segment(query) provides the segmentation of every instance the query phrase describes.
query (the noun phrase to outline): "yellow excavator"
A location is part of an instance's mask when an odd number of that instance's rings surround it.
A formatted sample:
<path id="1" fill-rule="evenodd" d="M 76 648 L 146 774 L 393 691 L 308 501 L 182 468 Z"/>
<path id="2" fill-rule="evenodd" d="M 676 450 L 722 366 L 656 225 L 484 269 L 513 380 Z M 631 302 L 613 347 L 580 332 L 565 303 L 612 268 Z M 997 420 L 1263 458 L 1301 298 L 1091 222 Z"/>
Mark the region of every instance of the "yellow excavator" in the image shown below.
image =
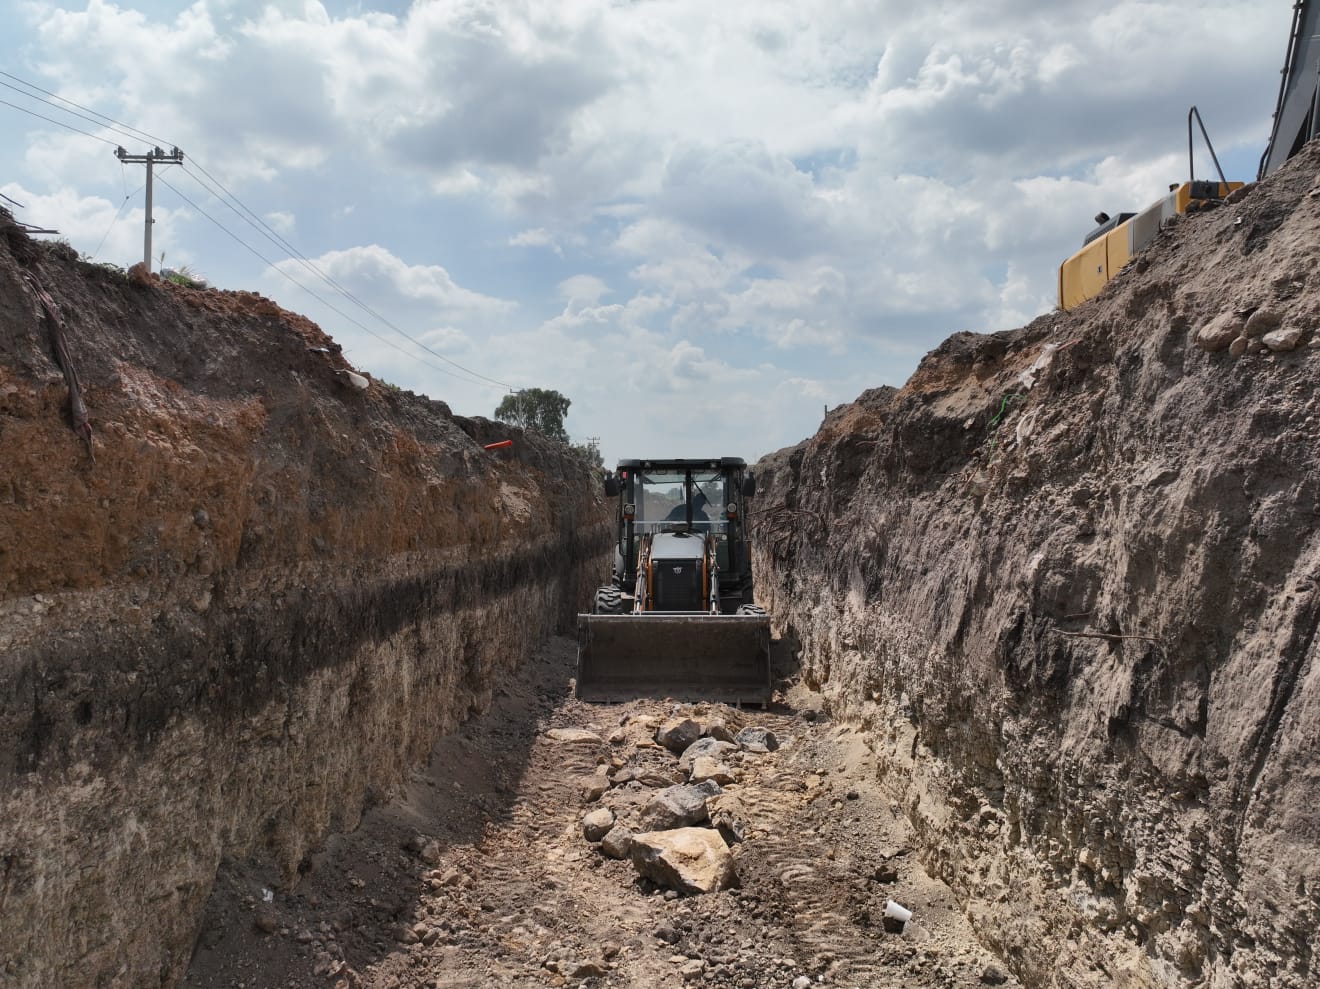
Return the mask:
<path id="1" fill-rule="evenodd" d="M 1139 213 L 1124 212 L 1113 218 L 1102 212 L 1095 217 L 1097 225 L 1084 239 L 1082 248 L 1061 264 L 1058 273 L 1058 307 L 1066 312 L 1096 295 L 1138 252 L 1151 243 L 1173 216 L 1218 205 L 1230 192 L 1243 186 L 1242 182 L 1227 182 L 1211 147 L 1210 153 L 1219 174 L 1219 181 L 1197 181 L 1194 176 L 1187 182 L 1170 186 L 1168 194 Z M 1193 105 L 1188 114 L 1189 160 L 1192 153 L 1192 122 L 1202 123 L 1198 109 Z M 1209 139 L 1201 123 L 1201 131 L 1209 148 Z"/>
<path id="2" fill-rule="evenodd" d="M 1124 265 L 1153 240 L 1172 217 L 1216 205 L 1244 183 L 1226 181 L 1195 106 L 1188 113 L 1188 147 L 1191 175 L 1188 182 L 1172 186 L 1168 194 L 1139 213 L 1122 213 L 1112 218 L 1103 212 L 1095 217 L 1098 226 L 1087 235 L 1080 250 L 1060 264 L 1058 275 L 1058 306 L 1067 311 L 1095 296 Z M 1320 5 L 1312 0 L 1294 0 L 1292 24 L 1270 139 L 1260 161 L 1256 179 L 1262 179 L 1277 169 L 1320 132 Z M 1194 119 L 1198 124 L 1219 176 L 1218 181 L 1196 181 L 1192 149 Z"/>

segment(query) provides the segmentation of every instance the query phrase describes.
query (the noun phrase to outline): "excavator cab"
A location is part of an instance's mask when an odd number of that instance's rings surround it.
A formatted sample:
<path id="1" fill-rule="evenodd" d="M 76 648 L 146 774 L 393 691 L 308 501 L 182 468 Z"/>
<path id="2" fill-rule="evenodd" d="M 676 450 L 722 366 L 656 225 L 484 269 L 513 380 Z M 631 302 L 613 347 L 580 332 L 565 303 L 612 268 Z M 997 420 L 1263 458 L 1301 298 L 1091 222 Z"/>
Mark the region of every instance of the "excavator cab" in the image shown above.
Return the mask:
<path id="1" fill-rule="evenodd" d="M 770 697 L 769 618 L 754 604 L 751 559 L 745 529 L 746 501 L 755 495 L 755 480 L 739 457 L 707 460 L 621 460 L 605 481 L 606 496 L 615 500 L 616 552 L 611 583 L 596 590 L 592 613 L 579 615 L 577 696 L 583 700 L 611 701 L 647 696 L 765 704 Z"/>

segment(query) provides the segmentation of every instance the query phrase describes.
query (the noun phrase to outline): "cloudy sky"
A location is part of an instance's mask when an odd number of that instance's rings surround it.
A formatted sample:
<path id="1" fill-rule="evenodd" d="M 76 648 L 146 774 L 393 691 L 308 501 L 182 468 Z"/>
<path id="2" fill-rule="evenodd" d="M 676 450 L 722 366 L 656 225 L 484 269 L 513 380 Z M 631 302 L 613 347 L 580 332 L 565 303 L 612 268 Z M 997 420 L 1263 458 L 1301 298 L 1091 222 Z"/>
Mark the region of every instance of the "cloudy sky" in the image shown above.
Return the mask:
<path id="1" fill-rule="evenodd" d="M 1056 264 L 1078 247 L 1096 211 L 1142 208 L 1186 175 L 1186 112 L 1198 104 L 1229 179 L 1252 179 L 1269 132 L 1291 18 L 1291 0 L 1082 3 L 1078 0 L 832 0 L 440 0 L 407 2 L 24 2 L 6 1 L 4 54 L 0 54 L 0 111 L 0 192 L 22 204 L 18 219 L 58 229 L 82 253 L 125 265 L 141 259 L 144 167 L 118 162 L 112 146 L 143 154 L 154 141 L 57 110 L 40 88 L 184 150 L 185 165 L 158 169 L 153 254 L 224 287 L 257 290 L 319 321 L 369 374 L 446 401 L 459 413 L 489 415 L 510 387 L 555 388 L 573 400 L 566 426 L 577 441 L 598 436 L 605 456 L 758 456 L 811 435 L 824 411 L 873 386 L 903 383 L 922 355 L 954 331 L 1012 329 L 1054 306 Z M 1198 155 L 1198 178 L 1212 174 L 1208 155 Z"/>

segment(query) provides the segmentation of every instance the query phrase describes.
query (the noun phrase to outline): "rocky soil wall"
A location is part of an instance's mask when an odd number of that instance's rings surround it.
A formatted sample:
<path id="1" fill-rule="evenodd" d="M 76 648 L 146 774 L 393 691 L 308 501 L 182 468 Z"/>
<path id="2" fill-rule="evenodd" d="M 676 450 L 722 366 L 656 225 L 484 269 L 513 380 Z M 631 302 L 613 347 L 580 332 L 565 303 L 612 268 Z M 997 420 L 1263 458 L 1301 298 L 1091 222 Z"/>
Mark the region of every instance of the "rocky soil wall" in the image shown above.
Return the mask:
<path id="1" fill-rule="evenodd" d="M 928 356 L 902 390 L 879 389 L 830 414 L 814 438 L 762 461 L 758 502 L 759 592 L 780 626 L 800 640 L 805 675 L 829 696 L 836 714 L 866 725 L 883 758 L 883 779 L 920 834 L 926 863 L 958 890 L 967 913 L 1027 984 L 1039 986 L 1315 986 L 1320 974 L 1313 952 L 1320 921 L 1320 672 L 1315 665 L 1320 608 L 1320 331 L 1320 151 L 1314 146 L 1273 177 L 1217 210 L 1189 217 L 1167 232 L 1092 303 L 1003 334 L 957 334 Z"/>
<path id="2" fill-rule="evenodd" d="M 222 856 L 266 856 L 292 881 L 328 832 L 352 829 L 364 807 L 382 800 L 443 734 L 490 702 L 491 682 L 552 630 L 566 626 L 608 568 L 609 531 L 596 477 L 564 448 L 483 420 L 456 419 L 445 405 L 375 382 L 364 392 L 352 387 L 340 349 L 315 326 L 256 295 L 186 288 L 81 264 L 64 248 L 32 242 L 0 213 L 0 984 L 22 987 L 175 986 L 187 964 L 202 910 Z M 54 355 L 57 324 L 91 418 L 90 447 L 74 430 L 78 411 Z M 513 448 L 484 452 L 482 444 L 509 435 Z"/>

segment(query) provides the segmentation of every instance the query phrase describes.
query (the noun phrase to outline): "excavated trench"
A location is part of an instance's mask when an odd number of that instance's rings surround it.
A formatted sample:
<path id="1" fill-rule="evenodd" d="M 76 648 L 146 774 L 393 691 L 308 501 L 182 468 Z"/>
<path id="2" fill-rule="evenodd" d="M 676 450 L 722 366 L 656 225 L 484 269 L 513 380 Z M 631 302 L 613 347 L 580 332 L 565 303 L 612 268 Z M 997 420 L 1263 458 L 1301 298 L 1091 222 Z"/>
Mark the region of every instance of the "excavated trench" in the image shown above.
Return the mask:
<path id="1" fill-rule="evenodd" d="M 759 594 L 781 635 L 780 696 L 766 713 L 664 703 L 586 707 L 570 698 L 572 616 L 607 569 L 610 523 L 592 471 L 558 447 L 379 384 L 354 390 L 337 347 L 314 326 L 255 295 L 188 289 L 93 268 L 2 223 L 0 271 L 0 981 L 17 986 L 808 985 L 1313 986 L 1320 901 L 1317 626 L 1320 375 L 1320 150 L 1309 148 L 1269 180 L 1169 229 L 1092 303 L 1006 334 L 957 334 L 931 353 L 903 389 L 878 389 L 829 414 L 814 437 L 762 460 L 753 517 Z M 745 837 L 733 851 L 739 887 L 675 897 L 583 839 L 582 815 L 594 808 L 631 822 L 650 789 L 685 778 L 654 733 L 676 715 L 715 728 L 766 727 L 783 739 L 777 751 L 738 748 L 726 773 Z M 90 447 L 54 353 L 58 331 L 92 422 Z M 908 929 L 879 921 L 890 899 L 915 909 Z"/>

